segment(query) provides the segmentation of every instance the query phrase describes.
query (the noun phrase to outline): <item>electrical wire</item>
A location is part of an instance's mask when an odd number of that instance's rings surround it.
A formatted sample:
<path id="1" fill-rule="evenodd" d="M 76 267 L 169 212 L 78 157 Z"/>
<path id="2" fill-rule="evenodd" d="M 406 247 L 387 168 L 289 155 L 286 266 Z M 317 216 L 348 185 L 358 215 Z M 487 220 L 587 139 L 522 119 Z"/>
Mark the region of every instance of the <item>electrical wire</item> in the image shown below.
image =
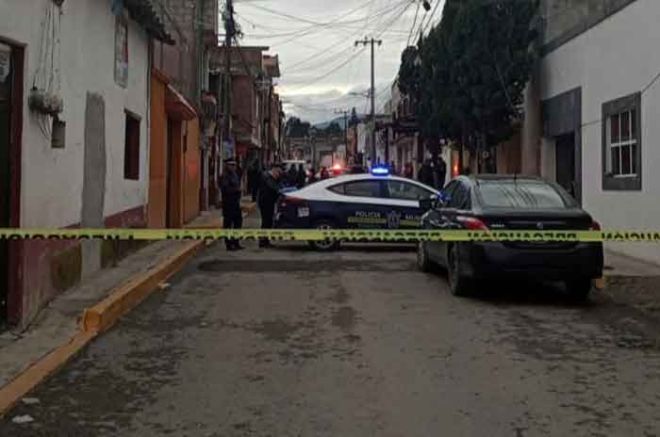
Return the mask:
<path id="1" fill-rule="evenodd" d="M 409 46 L 410 44 L 410 40 L 412 37 L 417 21 L 421 5 L 422 4 L 418 2 L 412 26 L 411 27 L 408 37 L 406 45 Z"/>
<path id="2" fill-rule="evenodd" d="M 329 26 L 313 26 L 307 29 L 309 30 L 304 30 L 299 33 L 297 33 L 289 38 L 278 42 L 278 41 L 272 43 L 272 45 L 282 46 L 288 44 L 292 42 L 296 42 L 300 37 L 324 30 L 324 28 Z M 407 3 L 408 3 L 408 0 L 403 0 L 393 7 L 393 8 L 382 11 L 375 15 L 370 17 L 370 19 L 380 16 L 386 15 L 390 13 L 399 9 Z M 363 33 L 365 29 L 363 27 L 359 27 L 341 26 L 346 30 L 356 30 Z M 359 20 L 361 23 L 362 19 Z"/>

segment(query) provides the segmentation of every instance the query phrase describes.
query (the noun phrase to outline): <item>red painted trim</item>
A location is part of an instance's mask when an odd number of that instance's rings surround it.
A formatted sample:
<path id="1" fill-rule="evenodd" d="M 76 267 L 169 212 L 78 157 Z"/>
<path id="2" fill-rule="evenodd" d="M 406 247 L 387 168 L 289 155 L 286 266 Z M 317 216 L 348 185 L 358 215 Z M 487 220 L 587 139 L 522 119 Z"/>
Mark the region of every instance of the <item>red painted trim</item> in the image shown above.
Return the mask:
<path id="1" fill-rule="evenodd" d="M 11 190 L 10 197 L 10 222 L 12 227 L 20 227 L 20 210 L 22 147 L 24 82 L 24 48 L 20 46 L 12 46 L 12 53 L 14 53 L 13 66 L 15 68 L 12 89 L 11 138 L 10 151 Z M 9 241 L 8 246 L 9 255 L 8 266 L 8 281 L 7 314 L 9 323 L 16 324 L 20 321 L 22 313 L 23 285 L 22 259 L 24 246 L 22 241 Z"/>
<path id="2" fill-rule="evenodd" d="M 114 214 L 105 218 L 104 223 L 107 228 L 141 228 L 146 227 L 146 206 L 140 206 Z"/>
<path id="3" fill-rule="evenodd" d="M 146 205 L 144 206 L 140 206 L 133 208 L 108 216 L 104 218 L 104 226 L 107 228 L 129 228 L 127 227 L 137 228 L 146 227 Z M 65 229 L 78 229 L 81 227 L 80 223 L 75 223 L 62 228 Z"/>

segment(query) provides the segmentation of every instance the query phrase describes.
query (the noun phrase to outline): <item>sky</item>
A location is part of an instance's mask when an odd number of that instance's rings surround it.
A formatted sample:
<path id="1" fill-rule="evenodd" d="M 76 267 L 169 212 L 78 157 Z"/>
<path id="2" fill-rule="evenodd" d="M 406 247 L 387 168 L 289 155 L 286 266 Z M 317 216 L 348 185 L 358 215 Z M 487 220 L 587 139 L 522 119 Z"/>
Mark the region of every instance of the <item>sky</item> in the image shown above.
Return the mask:
<path id="1" fill-rule="evenodd" d="M 355 46 L 355 41 L 373 37 L 382 40 L 382 45 L 376 47 L 375 60 L 376 108 L 379 112 L 390 94 L 390 89 L 399 68 L 401 54 L 410 39 L 412 45 L 423 28 L 427 34 L 431 26 L 440 20 L 444 0 L 429 0 L 432 9 L 426 13 L 419 0 L 234 0 L 235 17 L 244 35 L 239 41 L 242 46 L 255 45 L 270 47 L 267 53 L 279 56 L 281 76 L 277 81 L 277 89 L 282 98 L 287 117 L 296 116 L 313 123 L 323 122 L 339 116 L 336 112 L 356 107 L 357 113 L 369 113 L 370 104 L 366 94 L 370 85 L 370 47 Z"/>

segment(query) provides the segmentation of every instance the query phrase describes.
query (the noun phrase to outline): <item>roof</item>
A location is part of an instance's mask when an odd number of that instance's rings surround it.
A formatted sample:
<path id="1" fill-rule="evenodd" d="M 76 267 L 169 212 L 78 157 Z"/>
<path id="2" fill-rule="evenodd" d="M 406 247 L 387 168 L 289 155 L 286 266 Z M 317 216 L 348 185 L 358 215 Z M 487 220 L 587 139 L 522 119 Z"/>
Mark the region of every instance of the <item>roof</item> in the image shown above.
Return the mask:
<path id="1" fill-rule="evenodd" d="M 165 43 L 173 45 L 175 42 L 173 38 L 167 32 L 163 23 L 155 10 L 151 0 L 115 0 L 115 2 L 123 3 L 124 7 L 128 10 L 130 18 L 134 20 L 144 28 L 150 36 Z"/>
<path id="2" fill-rule="evenodd" d="M 478 174 L 468 176 L 468 178 L 472 180 L 487 181 L 497 181 L 516 180 L 539 181 L 543 181 L 543 179 L 536 176 L 528 175 L 519 175 L 497 174 Z"/>

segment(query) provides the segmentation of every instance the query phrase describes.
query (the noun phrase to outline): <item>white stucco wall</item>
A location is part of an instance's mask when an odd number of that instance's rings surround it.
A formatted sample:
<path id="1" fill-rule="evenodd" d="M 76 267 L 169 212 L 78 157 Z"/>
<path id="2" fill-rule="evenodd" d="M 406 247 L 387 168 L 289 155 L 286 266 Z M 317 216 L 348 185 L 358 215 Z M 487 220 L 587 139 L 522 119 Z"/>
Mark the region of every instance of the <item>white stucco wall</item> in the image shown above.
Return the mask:
<path id="1" fill-rule="evenodd" d="M 657 46 L 660 39 L 660 2 L 656 0 L 639 0 L 552 52 L 542 60 L 541 93 L 544 100 L 579 86 L 582 86 L 582 123 L 596 122 L 582 128 L 582 162 L 583 204 L 606 228 L 660 230 L 660 144 L 660 81 L 642 95 L 642 191 L 602 191 L 602 127 L 601 120 L 603 103 L 643 90 L 660 71 L 660 51 Z M 626 244 L 613 247 L 629 255 L 649 259 L 660 264 L 660 246 L 643 244 Z"/>
<path id="2" fill-rule="evenodd" d="M 26 45 L 24 118 L 22 150 L 21 224 L 25 227 L 61 227 L 79 223 L 81 218 L 84 151 L 85 108 L 87 91 L 101 94 L 105 100 L 106 184 L 104 217 L 146 204 L 147 200 L 148 172 L 147 158 L 148 144 L 148 36 L 133 20 L 128 25 L 129 63 L 128 87 L 122 88 L 114 83 L 115 39 L 115 18 L 111 11 L 111 0 L 66 0 L 62 9 L 60 33 L 61 48 L 56 50 L 56 69 L 58 50 L 60 54 L 61 95 L 64 101 L 63 118 L 66 122 L 66 145 L 64 149 L 51 149 L 50 139 L 43 134 L 28 107 L 27 100 L 39 63 L 42 35 L 42 24 L 47 6 L 52 4 L 52 0 L 0 1 L 0 35 Z M 124 145 L 126 108 L 141 117 L 140 150 L 140 181 L 124 180 Z"/>

